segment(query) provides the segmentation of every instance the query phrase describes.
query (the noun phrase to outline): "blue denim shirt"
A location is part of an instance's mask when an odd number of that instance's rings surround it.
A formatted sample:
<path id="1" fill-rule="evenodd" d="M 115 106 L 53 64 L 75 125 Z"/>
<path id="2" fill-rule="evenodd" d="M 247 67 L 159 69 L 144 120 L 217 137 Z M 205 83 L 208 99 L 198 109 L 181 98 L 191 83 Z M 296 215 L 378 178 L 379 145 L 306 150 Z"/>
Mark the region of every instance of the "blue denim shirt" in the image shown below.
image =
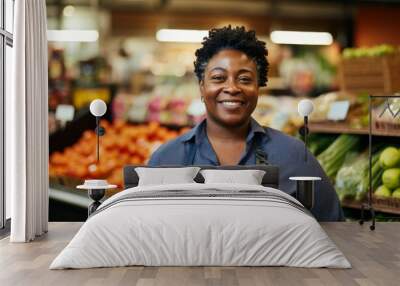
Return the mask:
<path id="1" fill-rule="evenodd" d="M 280 174 L 279 189 L 289 194 L 294 195 L 296 190 L 296 183 L 288 178 L 294 176 L 317 176 L 323 179 L 316 182 L 315 189 L 315 203 L 311 211 L 318 221 L 337 221 L 344 220 L 343 213 L 336 193 L 332 185 L 315 157 L 308 151 L 308 161 L 304 162 L 304 143 L 297 139 L 272 128 L 263 128 L 252 118 L 251 123 L 251 127 L 246 139 L 246 149 L 241 156 L 238 165 L 254 165 L 256 162 L 256 148 L 262 148 L 267 157 L 269 164 L 278 166 Z M 206 119 L 205 119 L 188 132 L 160 146 L 152 155 L 148 163 L 149 166 L 168 165 L 219 165 L 217 157 L 208 139 L 206 132 Z M 195 151 L 192 156 L 188 155 L 188 149 Z"/>

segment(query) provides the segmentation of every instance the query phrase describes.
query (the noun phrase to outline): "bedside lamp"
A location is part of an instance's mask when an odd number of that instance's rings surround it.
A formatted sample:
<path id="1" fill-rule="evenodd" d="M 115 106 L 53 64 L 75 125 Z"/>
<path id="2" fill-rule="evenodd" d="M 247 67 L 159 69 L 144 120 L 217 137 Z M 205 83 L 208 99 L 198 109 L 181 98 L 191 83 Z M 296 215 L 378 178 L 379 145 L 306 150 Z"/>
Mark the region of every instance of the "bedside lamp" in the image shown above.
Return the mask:
<path id="1" fill-rule="evenodd" d="M 314 188 L 315 182 L 322 179 L 319 177 L 299 176 L 301 177 L 290 177 L 289 179 L 296 182 L 296 197 L 306 208 L 310 210 L 314 204 Z M 308 159 L 307 152 L 307 136 L 309 132 L 308 125 L 308 117 L 312 112 L 314 110 L 314 106 L 311 100 L 307 99 L 302 99 L 298 104 L 298 112 L 304 119 L 304 141 L 305 145 L 304 154 L 304 160 L 306 164 Z"/>
<path id="2" fill-rule="evenodd" d="M 95 130 L 97 138 L 97 162 L 99 162 L 99 137 L 104 135 L 105 133 L 105 129 L 99 125 L 99 121 L 101 116 L 102 116 L 106 113 L 107 109 L 106 103 L 102 100 L 100 99 L 96 99 L 91 102 L 90 107 L 90 111 L 93 116 L 95 116 L 96 120 L 96 128 Z"/>
<path id="3" fill-rule="evenodd" d="M 298 104 L 298 112 L 304 119 L 304 136 L 305 150 L 305 154 L 304 159 L 306 163 L 307 161 L 307 136 L 309 132 L 308 125 L 308 116 L 313 112 L 314 108 L 313 102 L 311 100 L 307 99 L 302 99 Z"/>
<path id="4" fill-rule="evenodd" d="M 101 204 L 100 200 L 105 196 L 106 189 L 116 188 L 118 186 L 108 184 L 107 180 L 103 180 L 95 179 L 97 180 L 89 179 L 90 180 L 85 180 L 84 184 L 77 186 L 78 190 L 79 189 L 87 190 L 89 196 L 94 202 L 88 206 L 88 216 L 92 215 L 97 209 Z M 96 128 L 95 130 L 97 138 L 97 162 L 98 164 L 100 159 L 99 156 L 99 137 L 105 135 L 105 129 L 99 125 L 99 121 L 101 116 L 105 114 L 107 110 L 107 106 L 104 100 L 96 99 L 91 102 L 90 107 L 90 111 L 92 115 L 96 117 Z"/>

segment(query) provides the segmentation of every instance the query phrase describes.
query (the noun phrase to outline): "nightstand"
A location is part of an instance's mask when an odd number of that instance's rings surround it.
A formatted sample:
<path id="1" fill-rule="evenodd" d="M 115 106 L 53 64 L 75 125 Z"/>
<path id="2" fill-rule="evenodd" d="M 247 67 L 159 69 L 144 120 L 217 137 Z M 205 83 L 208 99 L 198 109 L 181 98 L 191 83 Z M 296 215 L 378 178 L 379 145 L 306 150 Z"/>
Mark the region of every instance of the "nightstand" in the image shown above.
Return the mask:
<path id="1" fill-rule="evenodd" d="M 82 185 L 77 186 L 77 189 L 83 189 L 87 190 L 88 194 L 88 195 L 94 202 L 90 205 L 88 207 L 88 216 L 89 216 L 97 210 L 97 209 L 101 204 L 100 200 L 104 197 L 106 189 L 110 189 L 115 188 L 118 186 L 108 184 L 106 180 L 85 180 L 84 184 Z"/>
<path id="2" fill-rule="evenodd" d="M 314 197 L 315 181 L 318 181 L 322 179 L 319 177 L 310 177 L 302 176 L 304 177 L 298 176 L 300 177 L 290 177 L 289 179 L 293 181 L 296 181 L 297 186 L 296 189 L 296 199 L 299 201 L 309 210 L 314 206 Z"/>

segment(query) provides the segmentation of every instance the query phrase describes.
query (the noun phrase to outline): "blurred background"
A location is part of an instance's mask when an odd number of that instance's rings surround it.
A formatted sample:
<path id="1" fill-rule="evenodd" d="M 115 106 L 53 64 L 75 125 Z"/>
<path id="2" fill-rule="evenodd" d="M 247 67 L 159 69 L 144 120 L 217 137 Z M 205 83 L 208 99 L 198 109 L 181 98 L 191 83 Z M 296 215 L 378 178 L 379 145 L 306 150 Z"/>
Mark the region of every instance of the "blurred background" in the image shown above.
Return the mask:
<path id="1" fill-rule="evenodd" d="M 303 98 L 312 98 L 316 108 L 311 118 L 310 150 L 316 155 L 335 185 L 349 220 L 359 217 L 360 204 L 366 199 L 368 176 L 368 94 L 394 96 L 400 89 L 400 65 L 398 28 L 400 24 L 400 1 L 381 1 L 199 0 L 47 0 L 47 10 L 49 63 L 50 203 L 50 221 L 86 220 L 87 194 L 74 188 L 88 178 L 107 179 L 109 183 L 118 184 L 118 189 L 110 191 L 108 196 L 123 189 L 122 166 L 129 164 L 145 164 L 154 150 L 161 144 L 185 132 L 202 119 L 205 111 L 199 95 L 198 83 L 193 71 L 194 53 L 209 28 L 233 25 L 255 30 L 259 38 L 267 43 L 270 67 L 267 87 L 261 88 L 258 106 L 253 116 L 261 124 L 278 129 L 295 137 L 304 120 L 297 115 L 297 102 Z M 374 199 L 381 219 L 388 220 L 397 219 L 400 212 L 400 182 L 399 119 L 384 115 L 373 123 L 374 148 Z M 96 98 L 104 100 L 109 108 L 101 122 L 107 133 L 100 139 L 101 162 L 96 162 L 95 120 L 87 106 Z M 375 100 L 372 105 L 375 114 L 380 114 L 387 101 Z M 400 106 L 394 98 L 390 102 L 393 111 Z M 388 163 L 387 158 L 397 157 L 398 161 Z M 384 171 L 391 169 L 388 183 Z M 287 31 L 313 33 L 291 34 Z M 336 161 L 332 162 L 330 154 L 335 154 Z"/>

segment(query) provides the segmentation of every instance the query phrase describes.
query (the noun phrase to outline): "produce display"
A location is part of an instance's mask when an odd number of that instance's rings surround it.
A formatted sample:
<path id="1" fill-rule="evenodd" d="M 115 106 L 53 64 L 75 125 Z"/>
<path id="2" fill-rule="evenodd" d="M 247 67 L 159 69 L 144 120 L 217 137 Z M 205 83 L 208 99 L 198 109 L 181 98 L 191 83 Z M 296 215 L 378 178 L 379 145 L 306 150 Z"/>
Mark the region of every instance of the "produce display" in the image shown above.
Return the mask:
<path id="1" fill-rule="evenodd" d="M 317 158 L 327 174 L 334 184 L 339 197 L 345 207 L 356 208 L 366 201 L 370 185 L 370 166 L 373 196 L 372 200 L 376 210 L 393 214 L 400 214 L 400 151 L 397 138 L 399 133 L 400 119 L 397 115 L 400 108 L 400 100 L 393 98 L 387 100 L 383 98 L 374 98 L 371 102 L 371 113 L 372 117 L 371 126 L 373 134 L 381 137 L 373 145 L 371 165 L 367 146 L 368 136 L 346 134 L 342 135 L 312 134 L 309 138 L 309 149 Z M 330 132 L 337 133 L 342 132 L 368 134 L 369 122 L 369 95 L 396 95 L 400 90 L 400 86 L 397 77 L 400 69 L 400 47 L 383 44 L 374 47 L 350 48 L 344 50 L 338 68 L 338 78 L 340 90 L 323 94 L 313 99 L 315 109 L 310 118 L 311 131 L 318 132 Z M 349 107 L 345 119 L 335 120 L 331 119 L 333 103 L 347 100 Z M 387 141 L 381 136 L 389 136 Z"/>
<path id="2" fill-rule="evenodd" d="M 330 109 L 332 104 L 339 101 L 348 101 L 350 106 L 345 120 L 340 122 L 340 124 L 345 124 L 351 127 L 351 128 L 360 129 L 368 127 L 369 121 L 369 94 L 364 92 L 357 93 L 353 93 L 345 92 L 337 91 L 339 92 L 331 92 L 324 94 L 322 94 L 313 100 L 315 111 L 311 114 L 310 121 L 313 122 L 322 122 L 326 123 L 329 121 L 328 116 Z M 383 102 L 380 98 L 379 100 L 375 99 L 374 103 L 379 104 Z M 335 124 L 335 122 L 330 121 L 329 123 Z"/>
<path id="3" fill-rule="evenodd" d="M 391 45 L 385 44 L 375 46 L 371 47 L 347 48 L 343 50 L 343 58 L 347 59 L 365 57 L 378 57 L 380 56 L 392 54 L 400 51 L 399 48 Z"/>
<path id="4" fill-rule="evenodd" d="M 367 92 L 373 94 L 391 94 L 400 91 L 400 84 L 397 77 L 400 71 L 400 47 L 384 44 L 376 46 L 372 47 L 349 48 L 344 50 L 338 68 L 338 76 L 340 89 L 344 91 L 353 92 Z"/>
<path id="5" fill-rule="evenodd" d="M 106 179 L 111 184 L 115 184 L 119 187 L 123 186 L 122 171 L 123 166 L 129 164 L 137 165 L 146 163 L 151 153 L 161 144 L 174 138 L 187 131 L 189 128 L 183 128 L 178 131 L 169 129 L 154 122 L 147 124 L 133 125 L 121 120 L 116 120 L 111 123 L 102 120 L 101 125 L 105 128 L 106 132 L 104 136 L 100 137 L 100 162 L 96 163 L 96 133 L 92 130 L 85 131 L 80 139 L 73 145 L 66 148 L 61 152 L 55 152 L 50 155 L 49 162 L 49 173 L 51 180 L 57 178 L 65 178 L 74 179 L 80 182 L 86 179 Z"/>
<path id="6" fill-rule="evenodd" d="M 350 135 L 346 134 L 342 134 L 330 145 L 321 153 L 316 157 L 325 171 L 328 177 L 330 177 L 333 181 L 338 171 L 344 163 L 346 156 L 349 152 L 355 150 L 359 146 L 360 140 L 359 136 Z"/>
<path id="7" fill-rule="evenodd" d="M 153 90 L 136 95 L 122 91 L 118 92 L 113 101 L 112 108 L 113 118 L 136 122 L 158 122 L 162 124 L 185 126 L 193 126 L 204 118 L 205 112 L 204 104 L 201 101 L 197 83 L 191 82 L 182 82 L 178 84 L 167 83 L 156 86 Z"/>
<path id="8" fill-rule="evenodd" d="M 314 153 L 327 174 L 335 184 L 335 188 L 341 201 L 350 200 L 360 202 L 366 200 L 369 188 L 369 162 L 368 149 L 360 149 L 361 144 L 360 136 L 350 135 L 341 135 L 336 138 L 330 135 L 327 137 L 324 135 L 312 135 L 310 139 L 310 150 Z M 372 151 L 372 166 L 371 170 L 372 178 L 372 189 L 374 193 L 374 198 L 383 199 L 393 198 L 394 199 L 400 199 L 400 149 L 396 146 L 391 146 L 381 143 L 374 147 Z M 332 142 L 324 151 L 320 151 L 326 147 L 331 142 Z"/>
<path id="9" fill-rule="evenodd" d="M 358 201 L 363 201 L 366 197 L 369 187 L 369 161 L 368 150 L 366 150 L 361 153 L 349 153 L 342 167 L 338 171 L 335 182 L 335 188 L 341 201 L 345 199 L 352 199 Z M 379 162 L 380 151 L 376 151 L 372 157 L 372 188 L 375 190 L 381 182 L 381 177 L 383 170 Z"/>
<path id="10" fill-rule="evenodd" d="M 316 156 L 317 156 L 333 143 L 333 141 L 339 136 L 326 134 L 322 135 L 313 133 L 308 136 L 308 144 L 307 146 L 311 153 L 312 153 Z"/>
<path id="11" fill-rule="evenodd" d="M 273 96 L 265 95 L 259 96 L 257 106 L 255 110 L 252 115 L 255 120 L 260 124 L 266 126 L 279 130 L 287 134 L 293 135 L 297 133 L 299 127 L 303 125 L 303 119 L 298 115 L 297 106 L 301 98 L 296 98 L 288 96 L 281 96 L 278 98 Z"/>
<path id="12" fill-rule="evenodd" d="M 383 170 L 381 179 L 382 183 L 375 192 L 375 196 L 382 197 L 391 197 L 400 199 L 400 150 L 394 146 L 391 146 L 384 149 L 380 155 L 379 162 Z"/>

